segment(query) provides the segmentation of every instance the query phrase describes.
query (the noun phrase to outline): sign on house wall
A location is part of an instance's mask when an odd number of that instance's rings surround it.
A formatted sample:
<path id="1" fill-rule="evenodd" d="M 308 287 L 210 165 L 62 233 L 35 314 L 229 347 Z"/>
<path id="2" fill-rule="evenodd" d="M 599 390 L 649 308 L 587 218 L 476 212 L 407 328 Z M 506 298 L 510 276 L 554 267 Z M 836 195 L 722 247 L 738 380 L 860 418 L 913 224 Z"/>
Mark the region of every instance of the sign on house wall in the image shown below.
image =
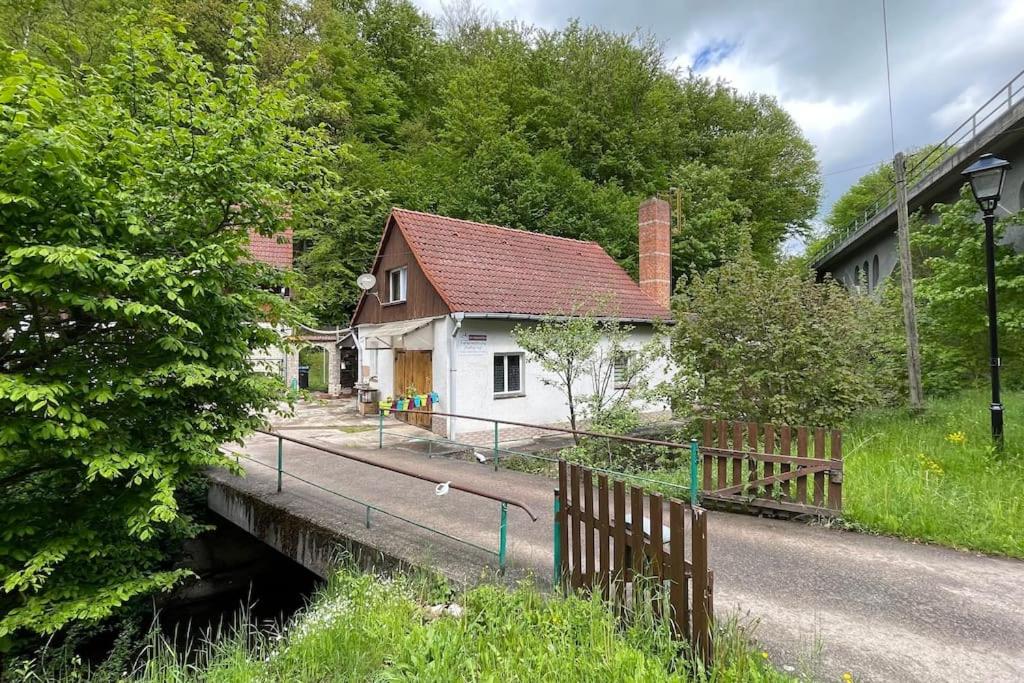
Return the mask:
<path id="1" fill-rule="evenodd" d="M 463 356 L 479 356 L 487 354 L 487 334 L 465 334 L 459 337 L 458 346 L 459 354 Z"/>

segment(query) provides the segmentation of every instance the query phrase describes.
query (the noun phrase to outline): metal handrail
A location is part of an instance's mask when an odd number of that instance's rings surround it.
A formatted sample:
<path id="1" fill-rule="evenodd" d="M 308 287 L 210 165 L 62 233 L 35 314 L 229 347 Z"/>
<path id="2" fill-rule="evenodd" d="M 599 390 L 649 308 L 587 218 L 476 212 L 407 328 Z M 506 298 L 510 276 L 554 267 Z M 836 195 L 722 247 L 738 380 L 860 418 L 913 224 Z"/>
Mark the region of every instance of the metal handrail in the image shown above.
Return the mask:
<path id="1" fill-rule="evenodd" d="M 611 434 L 595 432 L 513 421 L 435 411 L 409 410 L 398 410 L 391 408 L 389 412 L 405 414 L 412 414 L 453 417 L 459 419 L 464 419 L 537 429 L 581 436 L 610 439 L 655 446 L 682 449 L 689 449 L 689 445 L 672 442 Z"/>
<path id="2" fill-rule="evenodd" d="M 538 518 L 525 504 L 507 497 L 490 493 L 474 487 L 443 480 L 392 465 L 382 463 L 318 443 L 284 435 L 276 432 L 256 428 L 257 432 L 337 456 L 396 473 L 437 484 L 447 484 L 449 488 L 513 506 L 523 510 L 535 523 Z"/>
<path id="3" fill-rule="evenodd" d="M 963 145 L 971 141 L 987 129 L 989 119 L 1012 108 L 1015 95 L 1024 90 L 1024 69 L 1013 77 L 974 112 L 933 148 L 931 152 L 915 162 L 907 171 L 908 183 L 920 184 L 926 175 Z M 869 223 L 881 213 L 890 213 L 889 209 L 895 202 L 896 189 L 894 184 L 879 194 L 868 210 L 841 230 L 837 232 L 816 251 L 815 262 L 828 254 L 852 234 Z M 979 118 L 982 113 L 1001 96 L 1003 96 L 996 106 Z"/>

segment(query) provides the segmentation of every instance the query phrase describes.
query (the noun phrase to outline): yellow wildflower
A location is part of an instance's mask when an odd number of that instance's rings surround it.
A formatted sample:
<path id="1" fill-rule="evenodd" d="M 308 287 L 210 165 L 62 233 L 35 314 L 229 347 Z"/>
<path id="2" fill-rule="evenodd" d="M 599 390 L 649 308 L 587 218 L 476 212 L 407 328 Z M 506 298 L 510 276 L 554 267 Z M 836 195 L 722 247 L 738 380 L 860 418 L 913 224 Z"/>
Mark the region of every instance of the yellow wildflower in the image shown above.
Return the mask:
<path id="1" fill-rule="evenodd" d="M 849 672 L 844 672 L 842 675 L 842 680 L 847 683 L 851 683 L 853 681 L 853 677 L 851 673 Z"/>
<path id="2" fill-rule="evenodd" d="M 956 431 L 946 435 L 945 439 L 950 443 L 958 445 L 963 445 L 966 441 L 966 436 L 964 432 L 960 431 Z"/>
<path id="3" fill-rule="evenodd" d="M 762 651 L 761 654 L 762 658 L 767 659 L 769 658 L 769 653 L 766 651 Z"/>
<path id="4" fill-rule="evenodd" d="M 926 474 L 931 474 L 940 475 L 944 474 L 944 470 L 938 462 L 923 454 L 918 454 L 917 458 L 921 466 L 925 471 Z"/>

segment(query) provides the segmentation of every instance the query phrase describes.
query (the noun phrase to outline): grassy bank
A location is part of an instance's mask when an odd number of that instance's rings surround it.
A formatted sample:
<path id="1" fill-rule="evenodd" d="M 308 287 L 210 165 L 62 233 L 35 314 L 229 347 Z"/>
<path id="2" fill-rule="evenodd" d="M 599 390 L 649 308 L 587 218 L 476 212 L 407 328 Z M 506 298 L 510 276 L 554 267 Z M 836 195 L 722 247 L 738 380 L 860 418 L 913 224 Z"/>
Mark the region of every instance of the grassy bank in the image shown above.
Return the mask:
<path id="1" fill-rule="evenodd" d="M 844 511 L 846 520 L 867 530 L 924 540 L 967 549 L 1024 557 L 1024 392 L 1009 392 L 1004 398 L 1006 410 L 1006 449 L 1002 455 L 994 453 L 991 445 L 987 391 L 967 391 L 953 398 L 929 400 L 924 415 L 914 416 L 903 410 L 878 410 L 861 415 L 845 431 Z"/>
<path id="2" fill-rule="evenodd" d="M 431 617 L 428 606 L 451 598 L 436 586 L 404 578 L 384 579 L 342 570 L 306 610 L 281 629 L 234 628 L 202 642 L 184 656 L 156 637 L 133 668 L 117 678 L 136 681 L 357 681 L 413 680 L 426 681 L 791 681 L 773 669 L 763 654 L 751 649 L 735 628 L 721 633 L 718 658 L 710 671 L 693 670 L 677 643 L 671 641 L 666 630 L 643 618 L 627 629 L 618 628 L 607 607 L 598 600 L 547 598 L 527 587 L 511 590 L 494 586 L 481 587 L 456 597 L 463 613 Z M 82 670 L 64 672 L 54 680 L 83 680 L 89 677 Z"/>

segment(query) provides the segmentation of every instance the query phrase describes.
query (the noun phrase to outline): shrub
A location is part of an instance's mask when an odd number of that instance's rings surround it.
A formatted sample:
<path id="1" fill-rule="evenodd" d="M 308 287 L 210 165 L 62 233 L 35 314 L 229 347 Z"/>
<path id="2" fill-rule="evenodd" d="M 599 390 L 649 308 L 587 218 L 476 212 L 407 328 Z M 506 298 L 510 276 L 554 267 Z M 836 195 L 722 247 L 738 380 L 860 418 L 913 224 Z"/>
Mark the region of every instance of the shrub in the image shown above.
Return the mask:
<path id="1" fill-rule="evenodd" d="M 677 409 L 686 409 L 704 415 L 795 424 L 839 425 L 859 409 L 894 402 L 902 375 L 901 324 L 891 310 L 868 297 L 849 292 L 829 278 L 818 284 L 811 272 L 800 272 L 786 265 L 762 266 L 747 251 L 736 260 L 680 286 L 673 303 L 677 323 L 672 335 L 671 352 L 678 369 L 673 389 Z"/>

